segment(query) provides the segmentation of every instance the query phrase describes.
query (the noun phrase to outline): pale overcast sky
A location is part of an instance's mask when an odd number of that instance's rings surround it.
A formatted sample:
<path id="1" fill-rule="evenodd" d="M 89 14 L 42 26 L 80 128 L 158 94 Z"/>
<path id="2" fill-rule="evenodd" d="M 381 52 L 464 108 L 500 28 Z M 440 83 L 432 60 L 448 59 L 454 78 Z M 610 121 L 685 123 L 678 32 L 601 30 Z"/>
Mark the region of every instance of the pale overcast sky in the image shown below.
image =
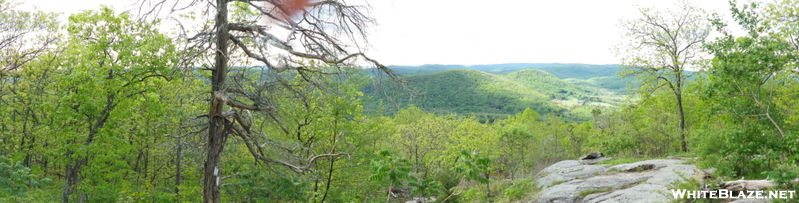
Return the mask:
<path id="1" fill-rule="evenodd" d="M 489 1 L 479 0 L 369 0 L 369 4 L 374 7 L 373 13 L 379 24 L 371 33 L 370 40 L 372 47 L 367 53 L 384 64 L 391 65 L 452 64 L 470 65 L 504 63 L 569 63 L 614 64 L 619 62 L 609 49 L 614 45 L 619 43 L 622 31 L 616 25 L 622 17 L 630 18 L 636 15 L 635 5 L 660 8 L 672 5 L 673 0 L 545 0 L 495 0 Z M 67 13 L 75 13 L 83 9 L 96 9 L 101 4 L 111 4 L 119 9 L 133 4 L 134 0 L 77 0 L 73 1 L 53 0 L 28 0 L 24 3 L 34 5 L 43 10 Z M 727 0 L 696 0 L 694 4 L 711 12 L 717 12 L 728 15 L 728 7 Z"/>

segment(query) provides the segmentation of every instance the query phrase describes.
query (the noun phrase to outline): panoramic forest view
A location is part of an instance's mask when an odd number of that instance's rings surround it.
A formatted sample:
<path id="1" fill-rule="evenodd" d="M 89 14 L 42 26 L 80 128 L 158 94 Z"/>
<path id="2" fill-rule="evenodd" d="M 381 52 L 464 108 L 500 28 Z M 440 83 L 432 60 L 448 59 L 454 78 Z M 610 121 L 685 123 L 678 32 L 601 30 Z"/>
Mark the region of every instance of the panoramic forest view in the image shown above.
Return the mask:
<path id="1" fill-rule="evenodd" d="M 608 27 L 581 27 L 566 20 L 558 24 L 537 23 L 561 18 L 528 17 L 513 1 L 488 5 L 484 13 L 472 4 L 492 4 L 456 0 L 445 9 L 420 1 L 411 6 L 421 12 L 409 13 L 380 10 L 410 8 L 403 2 L 324 0 L 138 0 L 92 3 L 72 2 L 68 13 L 39 9 L 61 7 L 53 1 L 0 0 L 0 202 L 403 202 L 407 203 L 458 202 L 739 202 L 798 202 L 799 194 L 799 122 L 799 0 L 747 1 L 720 1 L 721 9 L 708 10 L 690 0 L 661 1 L 662 5 L 603 6 L 598 0 L 567 5 L 613 15 Z M 594 54 L 585 54 L 579 39 L 609 43 Z M 501 21 L 510 21 L 531 31 L 506 30 Z M 611 56 L 607 63 L 579 59 L 595 56 Z M 553 41 L 568 49 L 548 48 L 542 41 Z M 594 16 L 569 13 L 572 18 L 588 21 Z M 398 33 L 393 25 L 418 26 Z M 499 7 L 518 14 L 498 15 Z M 483 14 L 473 18 L 445 17 L 458 15 Z M 388 42 L 413 49 L 392 49 Z M 770 198 L 754 198 L 752 190 Z M 611 30 L 607 41 L 600 30 Z M 559 31 L 559 26 L 583 30 Z M 554 58 L 546 54 L 573 54 Z M 508 45 L 522 49 L 505 50 Z"/>

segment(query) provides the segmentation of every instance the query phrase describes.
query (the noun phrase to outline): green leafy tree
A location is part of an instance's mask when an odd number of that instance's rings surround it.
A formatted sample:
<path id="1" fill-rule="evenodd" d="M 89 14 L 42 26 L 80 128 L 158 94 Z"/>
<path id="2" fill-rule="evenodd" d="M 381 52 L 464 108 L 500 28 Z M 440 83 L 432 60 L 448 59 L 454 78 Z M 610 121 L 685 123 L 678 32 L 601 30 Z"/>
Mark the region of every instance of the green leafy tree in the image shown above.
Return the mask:
<path id="1" fill-rule="evenodd" d="M 397 129 L 390 142 L 403 153 L 403 157 L 407 157 L 413 164 L 414 172 L 418 174 L 424 179 L 433 175 L 435 169 L 442 167 L 442 160 L 445 155 L 446 149 L 452 142 L 451 137 L 458 128 L 458 119 L 453 116 L 437 116 L 433 114 L 423 112 L 422 110 L 414 106 L 399 111 L 394 117 L 394 124 Z"/>
<path id="2" fill-rule="evenodd" d="M 701 68 L 702 63 L 701 52 L 701 44 L 709 35 L 711 27 L 707 21 L 707 15 L 704 10 L 694 7 L 686 0 L 682 0 L 677 3 L 678 10 L 659 11 L 648 8 L 640 8 L 641 17 L 630 20 L 622 20 L 620 25 L 625 31 L 625 38 L 629 40 L 616 47 L 615 52 L 622 57 L 621 64 L 627 69 L 621 73 L 626 77 L 633 76 L 638 77 L 642 85 L 637 91 L 646 97 L 662 87 L 667 88 L 669 93 L 673 95 L 673 100 L 676 105 L 679 138 L 681 142 L 680 149 L 684 152 L 688 151 L 686 139 L 687 129 L 684 100 L 684 88 L 689 76 L 687 70 Z"/>
<path id="3" fill-rule="evenodd" d="M 433 178 L 429 178 L 422 180 L 418 179 L 415 181 L 409 181 L 408 185 L 415 188 L 410 192 L 417 195 L 422 198 L 423 203 L 427 202 L 429 195 L 441 194 L 443 189 L 444 189 L 442 184 Z"/>
<path id="4" fill-rule="evenodd" d="M 760 13 L 762 20 L 762 24 L 770 28 L 769 32 L 789 42 L 794 50 L 799 50 L 799 41 L 795 40 L 799 37 L 799 23 L 795 19 L 799 14 L 799 10 L 797 10 L 796 5 L 799 5 L 799 1 L 795 0 L 779 0 L 781 1 L 765 2 L 762 9 L 763 12 Z"/>
<path id="5" fill-rule="evenodd" d="M 542 142 L 540 129 L 541 125 L 539 124 L 541 117 L 536 111 L 529 109 L 525 109 L 522 113 L 518 114 L 500 122 L 503 127 L 499 128 L 501 139 L 500 143 L 503 147 L 505 156 L 501 156 L 495 161 L 499 164 L 504 164 L 511 176 L 511 178 L 515 178 L 517 174 L 524 174 L 526 170 L 532 169 L 537 163 L 539 153 L 540 149 L 538 144 Z"/>
<path id="6" fill-rule="evenodd" d="M 42 179 L 38 179 L 35 174 L 31 174 L 31 170 L 23 165 L 21 161 L 14 161 L 4 156 L 0 156 L 0 189 L 3 194 L 11 195 L 15 197 L 24 196 L 29 189 L 38 187 L 43 183 L 51 180 L 46 178 Z"/>
<path id="7" fill-rule="evenodd" d="M 40 136 L 50 129 L 46 119 L 51 112 L 47 107 L 53 105 L 52 99 L 57 98 L 47 92 L 47 87 L 53 82 L 51 73 L 56 69 L 52 54 L 57 51 L 53 45 L 59 40 L 57 14 L 33 10 L 23 10 L 19 8 L 20 4 L 16 1 L 1 0 L 0 6 L 0 39 L 4 39 L 0 43 L 0 132 L 4 132 L 4 140 L 0 155 L 6 155 L 10 157 L 20 157 L 24 166 L 36 168 L 36 163 L 47 162 L 48 157 L 44 155 L 47 150 L 42 148 L 42 143 L 53 139 L 52 136 Z"/>
<path id="8" fill-rule="evenodd" d="M 389 151 L 380 151 L 379 154 L 380 158 L 372 159 L 372 171 L 375 173 L 369 176 L 369 180 L 376 181 L 381 181 L 388 178 L 389 185 L 387 189 L 386 202 L 388 202 L 392 196 L 395 196 L 392 190 L 396 187 L 400 187 L 404 185 L 404 181 L 412 180 L 413 176 L 410 175 L 412 164 L 406 159 L 404 159 L 393 157 Z"/>
<path id="9" fill-rule="evenodd" d="M 511 179 L 522 177 L 518 174 L 528 174 L 554 163 L 572 157 L 577 157 L 582 155 L 584 144 L 593 132 L 589 123 L 579 124 L 567 123 L 555 116 L 542 116 L 529 108 L 524 111 L 505 120 L 497 122 L 496 129 L 499 138 L 496 144 L 499 149 L 493 150 L 502 155 L 492 157 L 496 168 L 504 170 L 511 175 Z"/>
<path id="10" fill-rule="evenodd" d="M 458 164 L 451 170 L 461 173 L 468 179 L 477 181 L 485 186 L 484 190 L 486 198 L 490 198 L 490 180 L 489 165 L 491 164 L 491 160 L 486 157 L 477 157 L 477 154 L 473 152 L 469 152 L 465 150 L 461 150 L 459 154 Z"/>
<path id="11" fill-rule="evenodd" d="M 60 87 L 57 94 L 62 97 L 63 104 L 55 109 L 57 115 L 53 118 L 60 122 L 61 128 L 55 132 L 62 136 L 66 164 L 65 179 L 66 183 L 62 192 L 62 202 L 70 202 L 70 197 L 75 191 L 100 186 L 93 194 L 97 194 L 97 198 L 115 199 L 116 192 L 106 191 L 109 196 L 100 198 L 103 191 L 121 186 L 120 184 L 104 185 L 105 181 L 122 181 L 131 168 L 124 158 L 136 148 L 125 136 L 113 135 L 131 135 L 125 131 L 131 127 L 124 123 L 132 121 L 135 109 L 123 108 L 136 106 L 139 102 L 146 102 L 161 85 L 173 77 L 176 60 L 175 49 L 170 38 L 156 31 L 156 23 L 145 23 L 134 21 L 129 13 L 115 13 L 111 8 L 103 7 L 96 11 L 87 11 L 70 16 L 70 22 L 67 30 L 69 34 L 61 60 L 61 69 L 57 78 Z M 80 185 L 82 177 L 86 177 L 88 184 Z"/>
<path id="12" fill-rule="evenodd" d="M 632 105 L 627 106 L 616 112 L 609 113 L 607 117 L 601 119 L 605 123 L 606 127 L 595 140 L 601 142 L 601 148 L 604 153 L 611 154 L 615 156 L 646 156 L 657 157 L 664 156 L 681 151 L 681 140 L 675 138 L 675 134 L 680 130 L 670 125 L 663 125 L 670 121 L 677 120 L 679 115 L 674 114 L 672 110 L 675 106 L 670 94 L 657 94 L 641 100 Z M 689 97 L 685 97 L 685 104 L 692 104 L 697 99 Z M 686 120 L 694 119 L 690 115 L 691 111 L 686 111 Z"/>
<path id="13" fill-rule="evenodd" d="M 761 172 L 775 168 L 797 149 L 791 141 L 796 139 L 792 129 L 784 122 L 788 112 L 780 110 L 780 100 L 788 99 L 779 94 L 789 87 L 783 85 L 787 82 L 793 80 L 791 67 L 797 60 L 795 49 L 791 42 L 780 34 L 770 34 L 772 27 L 764 22 L 758 9 L 758 4 L 750 4 L 739 7 L 735 1 L 730 1 L 733 18 L 748 32 L 745 36 L 737 37 L 727 32 L 727 24 L 717 18 L 713 21 L 719 31 L 725 35 L 705 46 L 714 57 L 711 68 L 709 69 L 704 98 L 712 104 L 710 113 L 719 114 L 718 118 L 724 119 L 728 126 L 710 135 L 702 149 L 703 155 L 707 157 L 709 164 L 719 165 L 722 173 L 737 176 L 748 175 L 760 176 Z"/>

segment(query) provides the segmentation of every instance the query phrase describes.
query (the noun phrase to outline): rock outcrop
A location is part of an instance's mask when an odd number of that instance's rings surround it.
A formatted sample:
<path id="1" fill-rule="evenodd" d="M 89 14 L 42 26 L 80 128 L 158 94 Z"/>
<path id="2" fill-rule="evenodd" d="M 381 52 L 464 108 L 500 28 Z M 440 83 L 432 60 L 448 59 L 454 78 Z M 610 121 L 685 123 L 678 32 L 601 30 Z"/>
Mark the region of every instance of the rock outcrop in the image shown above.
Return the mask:
<path id="1" fill-rule="evenodd" d="M 698 171 L 695 166 L 683 164 L 684 160 L 656 159 L 612 166 L 608 165 L 590 165 L 597 162 L 586 162 L 582 160 L 568 160 L 559 162 L 544 169 L 538 173 L 536 182 L 538 187 L 542 189 L 537 199 L 530 202 L 660 202 L 669 202 L 674 199 L 670 189 L 685 178 L 690 178 Z"/>

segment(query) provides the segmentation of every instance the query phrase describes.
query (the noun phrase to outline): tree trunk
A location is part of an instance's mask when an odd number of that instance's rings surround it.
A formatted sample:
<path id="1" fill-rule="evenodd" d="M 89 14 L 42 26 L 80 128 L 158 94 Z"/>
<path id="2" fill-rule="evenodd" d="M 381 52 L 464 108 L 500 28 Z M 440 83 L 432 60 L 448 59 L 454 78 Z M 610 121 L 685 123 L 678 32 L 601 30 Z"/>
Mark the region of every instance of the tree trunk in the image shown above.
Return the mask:
<path id="1" fill-rule="evenodd" d="M 324 193 L 322 199 L 321 198 L 320 202 L 325 202 L 326 198 L 328 195 L 332 182 L 333 179 L 332 176 L 335 170 L 334 166 L 335 166 L 336 157 L 330 157 L 330 162 L 327 173 L 328 172 L 326 180 L 326 184 Z"/>
<path id="2" fill-rule="evenodd" d="M 681 142 L 681 148 L 682 152 L 687 152 L 687 147 L 685 131 L 686 131 L 685 117 L 683 104 L 682 97 L 681 93 L 677 93 L 677 103 L 679 114 L 679 130 Z"/>
<path id="3" fill-rule="evenodd" d="M 221 155 L 227 136 L 227 123 L 225 118 L 221 114 L 225 102 L 213 95 L 225 93 L 225 81 L 227 72 L 228 58 L 228 37 L 227 6 L 228 0 L 217 0 L 217 15 L 215 21 L 216 35 L 217 39 L 216 44 L 215 67 L 212 71 L 212 76 L 211 80 L 212 88 L 212 98 L 210 103 L 208 136 L 206 160 L 204 165 L 203 198 L 205 203 L 217 203 L 221 202 L 221 185 L 220 181 L 221 167 Z"/>
<path id="4" fill-rule="evenodd" d="M 390 182 L 390 184 L 388 188 L 386 200 L 386 203 L 388 203 L 389 202 L 391 197 L 394 195 L 392 191 L 393 189 L 393 182 Z"/>
<path id="5" fill-rule="evenodd" d="M 686 131 L 685 116 L 683 103 L 682 92 L 683 82 L 682 78 L 683 72 L 681 66 L 675 73 L 676 88 L 674 89 L 675 97 L 678 109 L 679 123 L 679 130 L 681 146 L 681 152 L 687 152 L 687 147 L 685 131 Z"/>
<path id="6" fill-rule="evenodd" d="M 88 157 L 82 157 L 75 159 L 71 158 L 75 152 L 71 149 L 66 151 L 65 157 L 72 161 L 72 165 L 68 164 L 66 168 L 65 186 L 62 191 L 61 201 L 65 203 L 69 203 L 69 197 L 75 190 L 80 180 L 79 174 L 80 176 L 81 167 L 88 163 Z M 107 102 L 105 108 L 100 113 L 100 114 L 92 124 L 91 118 L 87 123 L 91 124 L 89 127 L 89 134 L 83 144 L 85 150 L 92 144 L 99 131 L 99 129 L 103 127 L 105 123 L 110 116 L 110 112 L 116 107 L 115 98 L 115 94 L 111 94 L 107 96 Z M 82 194 L 78 201 L 79 202 L 83 202 L 86 196 Z"/>
<path id="7" fill-rule="evenodd" d="M 319 202 L 323 202 L 325 201 L 327 197 L 332 183 L 333 177 L 332 177 L 335 170 L 335 165 L 336 157 L 330 157 L 330 162 L 327 173 L 328 171 L 326 182 L 325 190 L 322 198 Z M 336 119 L 334 122 L 334 132 L 332 133 L 331 146 L 330 154 L 335 154 L 336 152 L 336 144 L 338 137 L 338 123 Z M 336 118 L 340 115 L 336 114 L 335 116 Z"/>
<path id="8" fill-rule="evenodd" d="M 181 183 L 182 171 L 181 172 L 182 152 L 182 143 L 180 138 L 179 137 L 175 140 L 177 140 L 177 145 L 175 163 L 175 193 L 176 197 L 175 202 L 180 202 L 180 189 L 179 187 Z"/>
<path id="9" fill-rule="evenodd" d="M 62 191 L 61 201 L 64 203 L 69 203 L 69 197 L 74 191 L 76 186 L 78 182 L 78 177 L 82 163 L 80 160 L 67 165 L 65 171 L 66 169 L 65 180 L 65 185 Z M 65 155 L 68 160 L 75 153 L 71 150 L 68 150 Z"/>
<path id="10" fill-rule="evenodd" d="M 204 202 L 209 203 L 221 203 L 221 198 L 220 194 L 221 188 L 220 178 L 221 170 L 221 154 L 227 137 L 224 126 L 225 124 L 223 117 L 211 118 L 211 126 L 209 129 L 209 135 L 206 160 L 204 166 L 204 178 L 203 182 Z M 221 126 L 213 126 L 218 124 Z"/>

